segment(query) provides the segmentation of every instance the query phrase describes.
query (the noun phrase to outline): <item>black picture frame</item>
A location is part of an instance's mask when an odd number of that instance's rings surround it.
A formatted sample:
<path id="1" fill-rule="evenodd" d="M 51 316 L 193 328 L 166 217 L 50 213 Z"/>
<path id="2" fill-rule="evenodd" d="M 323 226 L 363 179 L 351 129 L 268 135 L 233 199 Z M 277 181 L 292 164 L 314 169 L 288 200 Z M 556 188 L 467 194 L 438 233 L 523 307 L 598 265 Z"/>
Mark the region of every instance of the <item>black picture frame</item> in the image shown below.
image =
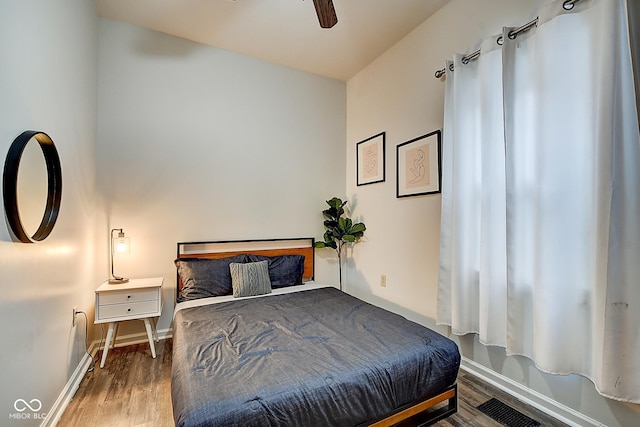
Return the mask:
<path id="1" fill-rule="evenodd" d="M 381 132 L 357 143 L 356 146 L 356 184 L 359 186 L 377 183 L 384 182 L 386 178 L 385 173 L 386 168 L 385 157 L 386 132 Z"/>
<path id="2" fill-rule="evenodd" d="M 441 193 L 441 130 L 436 130 L 426 134 L 397 145 L 396 150 L 396 197 L 398 198 Z"/>

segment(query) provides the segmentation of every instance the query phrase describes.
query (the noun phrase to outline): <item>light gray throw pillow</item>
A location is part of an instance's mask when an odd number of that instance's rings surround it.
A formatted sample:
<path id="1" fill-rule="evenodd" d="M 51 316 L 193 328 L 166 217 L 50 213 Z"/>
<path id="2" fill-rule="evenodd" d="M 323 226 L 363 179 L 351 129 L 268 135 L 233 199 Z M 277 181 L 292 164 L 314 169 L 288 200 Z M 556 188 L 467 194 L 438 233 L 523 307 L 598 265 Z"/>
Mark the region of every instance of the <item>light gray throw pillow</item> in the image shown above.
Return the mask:
<path id="1" fill-rule="evenodd" d="M 232 280 L 233 296 L 237 297 L 256 296 L 271 293 L 271 284 L 269 276 L 268 261 L 258 261 L 260 262 L 240 263 L 230 263 L 229 266 Z"/>

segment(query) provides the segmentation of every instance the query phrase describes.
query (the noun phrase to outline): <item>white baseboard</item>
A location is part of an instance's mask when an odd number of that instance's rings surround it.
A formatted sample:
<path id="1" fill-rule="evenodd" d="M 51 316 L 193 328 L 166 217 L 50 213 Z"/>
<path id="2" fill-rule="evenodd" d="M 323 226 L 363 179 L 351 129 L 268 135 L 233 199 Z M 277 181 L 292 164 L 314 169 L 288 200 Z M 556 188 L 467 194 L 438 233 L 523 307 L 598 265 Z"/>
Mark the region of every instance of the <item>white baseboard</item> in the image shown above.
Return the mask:
<path id="1" fill-rule="evenodd" d="M 70 377 L 68 381 L 40 426 L 43 427 L 55 427 L 74 396 L 92 361 L 95 357 L 98 350 L 98 346 L 105 344 L 100 340 L 96 340 L 91 343 L 87 354 L 86 352 L 78 365 Z M 148 342 L 148 338 L 146 332 L 119 336 L 117 337 L 115 346 L 118 347 Z M 172 337 L 172 328 L 167 329 L 157 330 L 157 335 L 159 340 L 163 340 Z M 96 361 L 95 369 L 100 369 L 99 366 L 100 361 Z"/>
<path id="2" fill-rule="evenodd" d="M 523 402 L 549 415 L 570 426 L 579 427 L 589 426 L 600 427 L 606 427 L 605 425 L 540 393 L 485 367 L 470 359 L 463 357 L 460 368 L 473 375 L 511 395 Z"/>
<path id="3" fill-rule="evenodd" d="M 75 394 L 97 351 L 97 340 L 89 347 L 89 353 L 85 352 L 83 357 L 78 365 L 70 377 L 62 391 L 47 414 L 40 427 L 56 426 L 64 411 L 67 407 Z"/>

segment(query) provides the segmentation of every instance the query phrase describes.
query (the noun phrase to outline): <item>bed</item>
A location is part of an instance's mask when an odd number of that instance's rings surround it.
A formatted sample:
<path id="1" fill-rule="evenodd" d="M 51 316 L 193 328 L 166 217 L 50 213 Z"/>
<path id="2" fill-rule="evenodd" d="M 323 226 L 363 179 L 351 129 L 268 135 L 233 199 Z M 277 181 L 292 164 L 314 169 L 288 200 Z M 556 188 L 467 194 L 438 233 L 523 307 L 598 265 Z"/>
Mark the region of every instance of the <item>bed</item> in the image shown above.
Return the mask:
<path id="1" fill-rule="evenodd" d="M 175 424 L 180 427 L 223 426 L 354 426 L 428 425 L 457 411 L 456 377 L 461 359 L 456 344 L 436 332 L 328 286 L 314 282 L 314 242 L 312 238 L 220 242 L 185 242 L 177 244 L 177 288 L 173 327 L 172 401 Z"/>

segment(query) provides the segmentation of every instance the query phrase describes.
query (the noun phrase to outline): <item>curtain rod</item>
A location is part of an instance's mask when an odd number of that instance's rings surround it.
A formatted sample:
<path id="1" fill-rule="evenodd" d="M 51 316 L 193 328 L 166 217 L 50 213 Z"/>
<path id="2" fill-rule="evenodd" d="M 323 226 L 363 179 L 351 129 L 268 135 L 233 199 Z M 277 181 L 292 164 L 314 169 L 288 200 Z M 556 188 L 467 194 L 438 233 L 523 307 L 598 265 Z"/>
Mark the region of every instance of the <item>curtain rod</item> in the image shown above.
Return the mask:
<path id="1" fill-rule="evenodd" d="M 520 34 L 530 30 L 532 27 L 537 26 L 539 18 L 538 17 L 525 24 L 509 32 L 508 37 L 513 40 Z M 479 49 L 464 57 L 460 60 L 463 64 L 467 64 L 480 56 L 481 50 Z M 569 10 L 573 9 L 574 5 L 582 0 L 565 0 L 562 7 L 566 10 Z M 446 72 L 446 68 L 436 70 L 435 75 L 438 79 L 444 76 Z M 503 45 L 503 37 L 501 36 L 496 40 L 499 45 Z M 450 64 L 449 68 L 452 72 L 454 69 L 453 64 Z"/>

